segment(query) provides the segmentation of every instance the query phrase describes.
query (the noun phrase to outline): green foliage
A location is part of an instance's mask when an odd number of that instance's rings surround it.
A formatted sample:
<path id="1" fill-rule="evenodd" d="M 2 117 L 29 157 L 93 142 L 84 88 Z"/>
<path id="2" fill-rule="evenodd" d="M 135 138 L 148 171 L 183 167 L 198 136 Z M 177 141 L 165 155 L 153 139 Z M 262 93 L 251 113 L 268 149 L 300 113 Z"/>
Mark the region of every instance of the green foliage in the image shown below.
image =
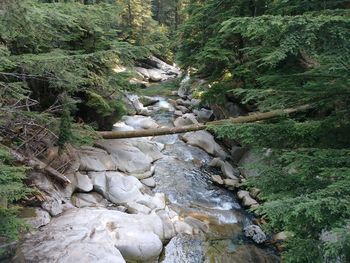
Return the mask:
<path id="1" fill-rule="evenodd" d="M 211 84 L 202 97 L 209 103 L 224 103 L 229 98 L 234 99 L 249 109 L 266 111 L 309 104 L 314 108 L 306 112 L 278 118 L 273 120 L 248 124 L 226 124 L 219 127 L 210 127 L 219 137 L 237 140 L 246 145 L 257 148 L 272 148 L 273 154 L 266 162 L 253 165 L 261 176 L 248 179 L 247 187 L 256 187 L 261 188 L 265 202 L 256 211 L 268 220 L 267 229 L 272 232 L 289 231 L 294 234 L 287 241 L 287 248 L 283 255 L 283 262 L 349 262 L 350 174 L 349 164 L 350 104 L 349 97 L 350 77 L 349 73 L 350 57 L 350 17 L 348 1 L 323 1 L 319 0 L 273 1 L 226 1 L 212 0 L 204 2 L 194 0 L 190 2 L 189 17 L 180 31 L 182 46 L 178 57 L 184 66 L 195 66 L 199 75 L 207 77 Z"/>
<path id="2" fill-rule="evenodd" d="M 6 149 L 0 146 L 0 237 L 4 237 L 7 241 L 11 241 L 17 239 L 20 231 L 25 227 L 22 221 L 16 218 L 17 215 L 15 207 L 12 206 L 12 203 L 19 200 L 24 197 L 30 192 L 28 188 L 26 188 L 23 182 L 27 168 L 22 166 L 15 166 L 12 159 Z"/>
<path id="3" fill-rule="evenodd" d="M 60 121 L 59 132 L 58 145 L 60 149 L 63 149 L 65 144 L 71 142 L 72 138 L 72 127 L 71 129 L 72 124 L 71 109 L 71 105 L 69 105 L 69 101 L 66 95 L 65 94 L 62 102 L 62 106 L 63 108 L 61 117 Z"/>

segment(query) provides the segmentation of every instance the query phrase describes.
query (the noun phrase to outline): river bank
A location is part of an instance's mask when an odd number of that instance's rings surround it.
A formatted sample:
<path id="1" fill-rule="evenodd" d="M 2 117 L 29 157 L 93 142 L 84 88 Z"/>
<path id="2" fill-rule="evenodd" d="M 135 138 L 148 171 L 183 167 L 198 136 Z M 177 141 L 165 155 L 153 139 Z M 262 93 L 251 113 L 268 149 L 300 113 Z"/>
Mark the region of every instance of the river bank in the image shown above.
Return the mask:
<path id="1" fill-rule="evenodd" d="M 266 240 L 265 234 L 252 223 L 254 217 L 245 211 L 235 195 L 235 190 L 241 180 L 239 170 L 230 164 L 230 153 L 216 141 L 207 130 L 183 134 L 133 139 L 99 140 L 95 142 L 94 147 L 83 147 L 72 151 L 68 157 L 75 160 L 67 175 L 72 184 L 66 187 L 59 186 L 49 178 L 41 174 L 32 175 L 33 182 L 39 189 L 50 193 L 50 199 L 43 202 L 40 208 L 31 208 L 37 216 L 27 219 L 34 227 L 19 246 L 15 258 L 15 262 L 72 262 L 77 259 L 86 262 L 271 262 L 278 262 L 278 257 L 264 245 L 255 245 Z M 200 102 L 192 98 L 192 94 L 182 94 L 182 85 L 174 97 L 170 98 L 160 96 L 140 98 L 130 93 L 128 98 L 138 115 L 124 116 L 121 121 L 114 125 L 113 130 L 129 130 L 150 129 L 160 127 L 179 127 L 213 119 L 213 112 L 209 109 L 197 109 Z M 251 207 L 258 204 L 249 194 L 241 191 L 239 196 L 244 206 Z"/>

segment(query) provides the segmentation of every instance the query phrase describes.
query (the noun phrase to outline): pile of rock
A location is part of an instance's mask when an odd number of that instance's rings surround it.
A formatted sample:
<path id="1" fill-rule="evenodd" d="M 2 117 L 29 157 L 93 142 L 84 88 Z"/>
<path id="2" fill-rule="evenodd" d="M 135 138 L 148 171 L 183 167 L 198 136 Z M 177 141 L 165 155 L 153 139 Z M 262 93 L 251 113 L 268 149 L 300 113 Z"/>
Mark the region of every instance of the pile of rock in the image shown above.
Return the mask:
<path id="1" fill-rule="evenodd" d="M 85 262 L 107 262 L 152 261 L 158 258 L 163 248 L 163 244 L 176 235 L 182 233 L 193 234 L 193 228 L 187 223 L 174 211 L 167 206 L 164 194 L 151 192 L 146 188 L 155 186 L 155 182 L 152 176 L 154 171 L 153 164 L 156 160 L 163 158 L 161 151 L 165 145 L 146 139 L 130 139 L 128 140 L 103 140 L 96 142 L 96 147 L 83 147 L 78 152 L 76 169 L 70 176 L 72 184 L 68 189 L 60 189 L 47 178 L 37 174 L 39 187 L 50 194 L 50 199 L 43 202 L 42 208 L 36 208 L 36 214 L 27 220 L 36 228 L 40 227 L 40 231 L 33 230 L 19 246 L 15 262 L 64 262 L 78 260 Z M 125 120 L 133 129 L 142 127 L 137 118 L 132 121 Z M 50 214 L 53 218 L 50 223 Z"/>
<path id="2" fill-rule="evenodd" d="M 141 79 L 141 81 L 150 82 L 159 82 L 164 81 L 175 78 L 181 75 L 181 70 L 175 66 L 174 65 L 170 65 L 159 59 L 153 56 L 150 56 L 149 58 L 139 62 L 139 66 L 135 67 L 134 69 L 138 74 Z"/>

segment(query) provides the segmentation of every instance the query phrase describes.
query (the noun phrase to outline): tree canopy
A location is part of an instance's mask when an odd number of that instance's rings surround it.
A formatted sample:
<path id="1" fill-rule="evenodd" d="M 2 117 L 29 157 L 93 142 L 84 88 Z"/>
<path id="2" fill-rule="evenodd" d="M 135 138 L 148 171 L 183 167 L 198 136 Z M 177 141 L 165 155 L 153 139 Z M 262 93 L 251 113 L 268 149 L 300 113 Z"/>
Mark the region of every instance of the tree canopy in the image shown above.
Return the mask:
<path id="1" fill-rule="evenodd" d="M 247 179 L 246 187 L 261 189 L 264 203 L 255 211 L 267 221 L 266 230 L 272 234 L 282 231 L 290 233 L 283 256 L 283 262 L 350 262 L 350 76 L 350 2 L 345 0 L 103 0 L 1 0 L 0 8 L 0 236 L 8 241 L 15 240 L 25 227 L 17 218 L 16 202 L 32 191 L 24 184 L 27 167 L 18 164 L 10 155 L 8 147 L 39 156 L 44 149 L 36 138 L 48 137 L 45 143 L 62 148 L 68 143 L 87 144 L 99 137 L 95 131 L 109 129 L 111 123 L 124 113 L 121 96 L 123 91 L 133 89 L 129 82 L 132 72 L 116 72 L 115 67 L 133 66 L 135 62 L 153 55 L 168 61 L 177 62 L 185 69 L 190 69 L 194 78 L 204 78 L 209 85 L 198 86 L 198 96 L 204 103 L 225 105 L 227 98 L 232 98 L 247 110 L 263 112 L 309 105 L 308 110 L 268 121 L 245 124 L 226 123 L 209 127 L 218 137 L 237 141 L 242 145 L 261 151 L 269 147 L 273 153 L 255 166 L 261 176 Z"/>
<path id="2" fill-rule="evenodd" d="M 262 111 L 311 104 L 313 109 L 306 113 L 296 114 L 293 118 L 248 124 L 215 126 L 211 128 L 219 137 L 234 139 L 257 149 L 265 147 L 273 149 L 273 154 L 265 164 L 258 165 L 261 176 L 249 179 L 247 186 L 261 188 L 265 202 L 257 211 L 267 219 L 269 231 L 289 231 L 294 234 L 289 238 L 284 256 L 285 262 L 349 262 L 350 174 L 349 166 L 346 160 L 350 157 L 349 89 L 350 43 L 350 19 L 347 1 L 223 1 L 212 0 L 208 1 L 190 1 L 189 10 L 189 17 L 179 32 L 180 49 L 177 57 L 185 67 L 194 67 L 197 75 L 209 79 L 212 87 L 204 90 L 203 98 L 209 102 L 215 103 L 230 95 L 247 108 Z"/>

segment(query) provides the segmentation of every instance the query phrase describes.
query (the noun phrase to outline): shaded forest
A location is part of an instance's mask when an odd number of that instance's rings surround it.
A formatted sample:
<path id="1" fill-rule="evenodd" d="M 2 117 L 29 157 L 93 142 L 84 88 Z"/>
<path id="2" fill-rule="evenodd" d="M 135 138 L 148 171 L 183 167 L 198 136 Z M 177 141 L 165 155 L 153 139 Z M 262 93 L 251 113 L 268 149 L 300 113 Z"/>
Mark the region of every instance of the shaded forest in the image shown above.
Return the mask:
<path id="1" fill-rule="evenodd" d="M 260 188 L 262 204 L 253 211 L 265 221 L 264 229 L 271 234 L 283 231 L 288 234 L 282 254 L 283 262 L 350 262 L 350 33 L 350 2 L 345 0 L 293 0 L 206 0 L 86 0 L 82 1 L 2 0 L 0 6 L 0 243 L 9 243 L 19 239 L 29 228 L 18 216 L 20 207 L 38 194 L 26 177 L 26 172 L 33 168 L 13 157 L 12 150 L 29 158 L 43 159 L 48 148 L 58 147 L 61 155 L 72 147 L 91 144 L 100 137 L 99 131 L 107 131 L 127 111 L 123 97 L 124 92 L 145 92 L 142 83 L 129 81 L 138 77 L 135 72 L 117 70 L 141 65 L 151 56 L 179 65 L 185 71 L 190 72 L 192 89 L 203 105 L 210 105 L 223 113 L 217 119 L 231 117 L 226 114 L 231 102 L 237 103 L 247 114 L 292 108 L 308 105 L 308 110 L 264 121 L 236 124 L 228 122 L 206 128 L 219 139 L 233 141 L 260 152 L 270 149 L 272 153 L 252 165 L 260 176 L 250 177 L 244 184 L 244 188 Z"/>

